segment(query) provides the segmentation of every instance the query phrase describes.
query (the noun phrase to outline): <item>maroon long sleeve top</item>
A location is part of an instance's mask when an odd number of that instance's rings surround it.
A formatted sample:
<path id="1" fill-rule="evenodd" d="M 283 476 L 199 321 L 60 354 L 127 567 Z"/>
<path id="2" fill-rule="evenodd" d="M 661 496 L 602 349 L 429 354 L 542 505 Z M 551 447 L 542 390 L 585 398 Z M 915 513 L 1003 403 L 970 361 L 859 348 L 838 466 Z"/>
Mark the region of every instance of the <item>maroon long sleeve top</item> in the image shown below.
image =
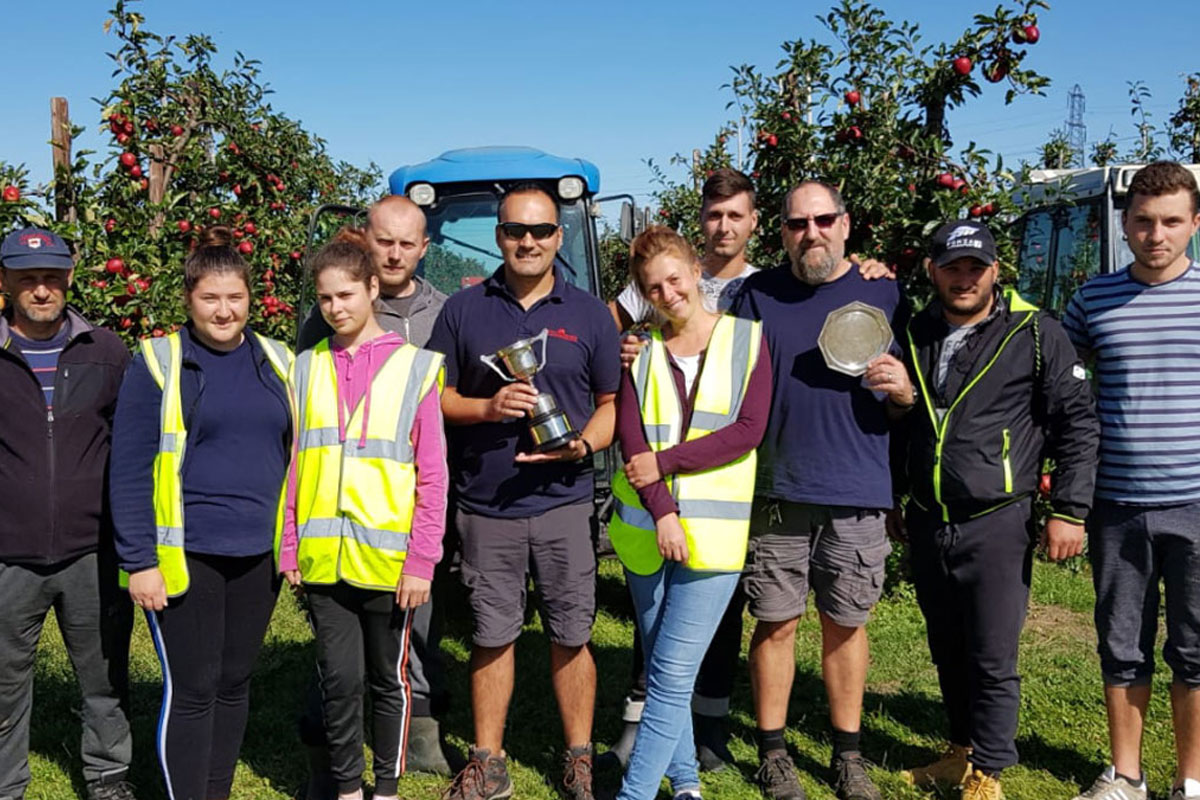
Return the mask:
<path id="1" fill-rule="evenodd" d="M 733 461 L 757 447 L 764 436 L 770 409 L 772 386 L 770 359 L 764 339 L 737 418 L 732 424 L 703 437 L 674 445 L 656 453 L 657 468 L 662 476 L 710 469 Z M 617 400 L 617 432 L 625 462 L 637 454 L 650 451 L 642 423 L 639 404 L 630 371 L 624 370 Z M 660 479 L 638 491 L 639 499 L 656 521 L 669 514 L 678 512 L 678 507 L 664 480 Z M 683 398 L 684 430 L 689 429 L 700 372 L 704 369 L 704 354 L 691 392 L 685 392 L 684 374 L 668 351 L 668 359 L 679 398 Z"/>

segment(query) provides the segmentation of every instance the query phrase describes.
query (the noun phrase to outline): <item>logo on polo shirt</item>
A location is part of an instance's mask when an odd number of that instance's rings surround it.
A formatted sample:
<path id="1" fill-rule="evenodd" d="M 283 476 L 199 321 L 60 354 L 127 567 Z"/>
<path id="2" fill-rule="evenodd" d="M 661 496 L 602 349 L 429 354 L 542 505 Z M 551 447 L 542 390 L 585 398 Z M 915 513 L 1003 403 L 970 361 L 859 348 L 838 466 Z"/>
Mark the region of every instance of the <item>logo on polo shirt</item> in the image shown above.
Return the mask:
<path id="1" fill-rule="evenodd" d="M 565 328 L 560 328 L 558 329 L 548 329 L 548 335 L 557 338 L 572 342 L 578 342 L 578 336 L 566 332 Z"/>

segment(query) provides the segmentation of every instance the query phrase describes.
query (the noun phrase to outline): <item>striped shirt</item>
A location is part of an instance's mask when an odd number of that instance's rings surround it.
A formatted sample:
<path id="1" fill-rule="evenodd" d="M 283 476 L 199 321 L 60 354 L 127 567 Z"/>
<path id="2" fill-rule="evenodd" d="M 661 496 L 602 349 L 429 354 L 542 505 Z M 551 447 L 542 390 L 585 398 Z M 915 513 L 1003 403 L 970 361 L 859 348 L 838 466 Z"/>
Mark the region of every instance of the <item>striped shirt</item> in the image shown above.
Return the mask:
<path id="1" fill-rule="evenodd" d="M 40 383 L 48 411 L 53 409 L 54 386 L 59 356 L 66 345 L 68 340 L 69 328 L 68 324 L 63 324 L 56 335 L 46 340 L 31 340 L 11 332 L 12 343 L 25 359 Z"/>
<path id="2" fill-rule="evenodd" d="M 1132 279 L 1129 269 L 1097 276 L 1087 282 L 1072 298 L 1064 316 L 1064 327 L 1078 349 L 1093 353 L 1102 433 L 1096 497 L 1116 502 L 1149 505 L 1176 504 L 1200 500 L 1200 313 L 1200 265 L 1193 261 L 1183 275 L 1169 282 L 1151 286 Z"/>

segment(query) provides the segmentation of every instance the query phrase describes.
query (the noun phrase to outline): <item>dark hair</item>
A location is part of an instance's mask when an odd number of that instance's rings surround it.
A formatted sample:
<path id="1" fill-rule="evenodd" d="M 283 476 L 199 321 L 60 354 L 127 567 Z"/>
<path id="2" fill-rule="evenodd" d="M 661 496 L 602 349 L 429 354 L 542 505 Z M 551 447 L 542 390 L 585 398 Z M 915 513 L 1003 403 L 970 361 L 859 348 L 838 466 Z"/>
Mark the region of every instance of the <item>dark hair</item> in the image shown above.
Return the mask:
<path id="1" fill-rule="evenodd" d="M 694 263 L 697 259 L 694 248 L 685 238 L 673 229 L 659 225 L 653 225 L 648 227 L 635 237 L 630 246 L 629 273 L 632 280 L 640 290 L 642 286 L 640 275 L 642 267 L 656 257 L 669 253 L 676 255 L 689 263 Z"/>
<path id="2" fill-rule="evenodd" d="M 550 200 L 555 210 L 555 222 L 559 222 L 559 208 L 557 199 L 554 196 L 544 185 L 534 182 L 527 181 L 514 184 L 506 189 L 499 202 L 497 208 L 497 218 L 498 222 L 503 221 L 500 217 L 500 213 L 503 206 L 508 197 L 517 194 L 539 193 L 543 195 Z"/>
<path id="3" fill-rule="evenodd" d="M 368 250 L 365 235 L 360 228 L 344 227 L 334 237 L 315 254 L 309 264 L 310 275 L 314 283 L 322 272 L 328 269 L 335 268 L 342 270 L 352 279 L 369 287 L 372 277 L 378 277 L 378 272 Z"/>
<path id="4" fill-rule="evenodd" d="M 749 194 L 752 208 L 756 199 L 755 189 L 749 178 L 743 173 L 733 168 L 723 167 L 713 171 L 701 188 L 702 205 L 712 201 L 725 200 L 743 193 Z"/>
<path id="5" fill-rule="evenodd" d="M 826 190 L 835 206 L 837 214 L 845 214 L 847 210 L 843 197 L 837 187 L 819 180 L 805 180 L 794 186 L 784 195 L 781 210 L 781 217 L 786 221 L 788 214 L 788 204 L 791 196 L 800 189 L 807 186 L 817 186 Z"/>
<path id="6" fill-rule="evenodd" d="M 184 289 L 189 293 L 193 291 L 200 280 L 209 275 L 231 273 L 237 274 L 250 290 L 250 269 L 247 263 L 232 245 L 232 232 L 229 227 L 217 225 L 204 229 L 199 233 L 199 241 L 184 261 Z"/>
<path id="7" fill-rule="evenodd" d="M 1134 196 L 1138 194 L 1153 197 L 1157 197 L 1182 191 L 1189 192 L 1193 216 L 1200 212 L 1200 193 L 1195 176 L 1186 168 L 1177 162 L 1169 161 L 1156 161 L 1142 168 L 1133 177 L 1128 187 L 1128 197 L 1131 202 Z"/>

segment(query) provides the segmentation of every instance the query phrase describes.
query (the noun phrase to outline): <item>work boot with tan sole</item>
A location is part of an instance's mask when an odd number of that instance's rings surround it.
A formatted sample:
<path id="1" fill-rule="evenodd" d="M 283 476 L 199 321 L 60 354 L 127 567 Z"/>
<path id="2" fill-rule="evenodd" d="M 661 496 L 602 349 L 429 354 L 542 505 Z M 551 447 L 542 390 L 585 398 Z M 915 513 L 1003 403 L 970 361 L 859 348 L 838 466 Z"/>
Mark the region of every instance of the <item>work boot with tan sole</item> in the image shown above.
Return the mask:
<path id="1" fill-rule="evenodd" d="M 931 764 L 902 771 L 901 778 L 911 785 L 926 788 L 937 786 L 950 788 L 963 785 L 972 772 L 970 761 L 971 748 L 951 743 L 940 758 Z"/>
<path id="2" fill-rule="evenodd" d="M 961 794 L 961 800 L 1005 800 L 999 779 L 974 769 L 963 782 Z"/>

